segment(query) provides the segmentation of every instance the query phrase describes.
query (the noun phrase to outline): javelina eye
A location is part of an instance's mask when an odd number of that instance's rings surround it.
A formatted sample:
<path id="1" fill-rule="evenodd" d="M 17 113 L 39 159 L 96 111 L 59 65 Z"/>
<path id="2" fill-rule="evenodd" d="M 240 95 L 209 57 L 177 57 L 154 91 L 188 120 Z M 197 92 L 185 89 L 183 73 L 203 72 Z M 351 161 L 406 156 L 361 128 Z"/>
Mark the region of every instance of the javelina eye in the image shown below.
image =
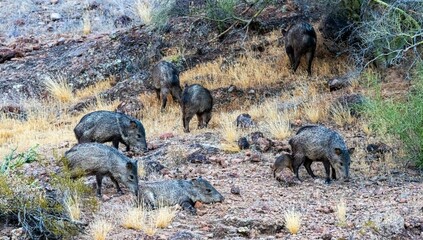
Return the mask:
<path id="1" fill-rule="evenodd" d="M 210 193 L 213 191 L 211 189 L 207 189 L 207 192 Z"/>
<path id="2" fill-rule="evenodd" d="M 134 176 L 133 175 L 129 175 L 129 178 L 130 180 L 134 180 Z"/>
<path id="3" fill-rule="evenodd" d="M 141 135 L 139 134 L 136 136 L 139 138 L 141 138 Z"/>

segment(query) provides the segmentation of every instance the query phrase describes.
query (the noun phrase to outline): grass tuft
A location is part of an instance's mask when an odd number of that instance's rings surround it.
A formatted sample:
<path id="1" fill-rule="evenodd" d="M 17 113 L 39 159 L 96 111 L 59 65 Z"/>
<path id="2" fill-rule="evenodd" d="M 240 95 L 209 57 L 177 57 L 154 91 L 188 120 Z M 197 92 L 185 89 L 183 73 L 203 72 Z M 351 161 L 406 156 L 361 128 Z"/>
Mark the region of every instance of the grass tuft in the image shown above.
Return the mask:
<path id="1" fill-rule="evenodd" d="M 336 209 L 336 216 L 338 220 L 339 225 L 344 226 L 346 225 L 346 217 L 347 209 L 346 204 L 344 200 L 342 200 L 337 204 Z"/>
<path id="2" fill-rule="evenodd" d="M 75 191 L 74 193 L 70 193 L 68 190 L 65 194 L 64 203 L 64 205 L 67 210 L 72 221 L 77 221 L 81 219 L 80 199 L 78 193 Z"/>
<path id="3" fill-rule="evenodd" d="M 177 208 L 175 207 L 161 206 L 156 211 L 155 222 L 155 226 L 158 228 L 165 228 L 170 225 L 170 224 L 176 215 L 177 211 Z"/>
<path id="4" fill-rule="evenodd" d="M 292 209 L 293 210 L 288 210 L 284 215 L 285 226 L 290 233 L 295 235 L 296 234 L 299 232 L 301 225 L 301 214 Z"/>
<path id="5" fill-rule="evenodd" d="M 112 225 L 107 220 L 103 218 L 101 218 L 94 220 L 95 221 L 91 224 L 90 225 L 89 230 L 90 228 L 90 233 L 94 240 L 105 240 L 107 236 L 107 235 L 112 229 Z"/>
<path id="6" fill-rule="evenodd" d="M 69 85 L 68 81 L 64 76 L 58 75 L 55 80 L 54 78 L 48 77 L 44 80 L 44 84 L 47 90 L 53 98 L 63 103 L 67 103 L 71 102 L 74 98 L 73 91 L 72 87 Z"/>
<path id="7" fill-rule="evenodd" d="M 135 207 L 127 206 L 122 215 L 122 222 L 121 224 L 124 228 L 138 230 L 142 230 L 145 226 L 146 213 L 142 207 Z"/>
<path id="8" fill-rule="evenodd" d="M 152 21 L 153 16 L 152 15 L 152 8 L 149 2 L 141 0 L 136 0 L 134 4 L 135 11 L 140 18 L 143 23 L 147 25 L 150 25 Z"/>

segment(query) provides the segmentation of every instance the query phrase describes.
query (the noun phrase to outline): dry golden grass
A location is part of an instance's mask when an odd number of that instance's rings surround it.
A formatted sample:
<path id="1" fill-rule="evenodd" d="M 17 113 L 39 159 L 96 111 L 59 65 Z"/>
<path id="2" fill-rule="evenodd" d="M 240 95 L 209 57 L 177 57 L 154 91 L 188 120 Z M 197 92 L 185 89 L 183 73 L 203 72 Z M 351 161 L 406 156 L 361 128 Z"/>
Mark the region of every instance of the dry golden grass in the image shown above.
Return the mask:
<path id="1" fill-rule="evenodd" d="M 149 3 L 148 1 L 138 0 L 136 2 L 135 0 L 134 7 L 136 12 L 144 24 L 148 25 L 151 23 L 152 19 L 152 8 Z"/>
<path id="2" fill-rule="evenodd" d="M 105 240 L 107 236 L 107 235 L 112 229 L 112 224 L 107 221 L 107 220 L 103 218 L 99 218 L 95 220 L 90 224 L 89 229 L 90 234 L 94 240 Z"/>
<path id="3" fill-rule="evenodd" d="M 301 214 L 292 209 L 293 210 L 288 210 L 284 215 L 285 226 L 290 233 L 295 235 L 296 234 L 299 232 L 301 225 Z"/>
<path id="4" fill-rule="evenodd" d="M 366 123 L 362 123 L 361 126 L 361 128 L 366 135 L 368 136 L 372 135 L 373 132 L 369 125 Z"/>
<path id="5" fill-rule="evenodd" d="M 181 134 L 183 133 L 182 120 L 182 116 L 181 111 L 179 105 L 169 100 L 164 113 L 160 112 L 160 103 L 157 99 L 155 94 L 150 93 L 148 94 L 142 94 L 140 97 L 141 102 L 144 104 L 144 108 L 142 111 L 142 115 L 145 117 L 141 120 L 146 130 L 146 135 L 149 136 L 159 135 L 163 133 L 170 132 Z M 193 122 L 196 122 L 196 116 L 191 121 L 191 126 L 193 126 Z M 190 128 L 192 130 L 196 128 Z"/>
<path id="6" fill-rule="evenodd" d="M 78 90 L 75 94 L 76 98 L 81 99 L 92 96 L 96 96 L 99 93 L 104 91 L 108 89 L 114 84 L 116 80 L 114 76 L 112 76 L 105 79 L 87 87 L 83 89 Z"/>
<path id="7" fill-rule="evenodd" d="M 57 75 L 54 80 L 52 77 L 47 77 L 43 82 L 47 90 L 53 98 L 63 103 L 68 103 L 74 100 L 73 88 L 69 85 L 68 81 L 64 76 L 58 75 Z"/>
<path id="8" fill-rule="evenodd" d="M 165 228 L 169 226 L 173 220 L 176 215 L 177 211 L 177 208 L 175 207 L 161 206 L 155 212 L 155 217 L 152 218 L 155 220 L 155 226 L 158 228 Z"/>
<path id="9" fill-rule="evenodd" d="M 141 207 L 132 207 L 128 205 L 122 212 L 121 219 L 121 224 L 124 228 L 137 230 L 141 230 L 145 228 L 146 213 L 144 209 Z"/>
<path id="10" fill-rule="evenodd" d="M 330 111 L 331 113 L 332 119 L 337 125 L 342 126 L 348 125 L 353 123 L 355 119 L 351 114 L 349 108 L 344 106 L 340 104 L 337 104 L 333 106 Z"/>
<path id="11" fill-rule="evenodd" d="M 82 32 L 85 36 L 86 35 L 90 34 L 92 30 L 90 16 L 88 12 L 86 12 L 85 14 L 84 12 L 83 19 L 83 27 Z"/>
<path id="12" fill-rule="evenodd" d="M 345 226 L 346 222 L 346 218 L 347 208 L 346 204 L 344 200 L 341 200 L 336 206 L 336 210 L 335 212 L 338 222 L 341 226 Z"/>
<path id="13" fill-rule="evenodd" d="M 81 202 L 77 192 L 71 193 L 67 192 L 67 196 L 66 194 L 64 200 L 64 205 L 68 212 L 71 220 L 74 221 L 80 220 L 81 216 L 81 210 L 80 208 Z"/>
<path id="14" fill-rule="evenodd" d="M 154 221 L 153 217 L 151 217 L 144 223 L 146 223 L 145 228 L 143 230 L 146 235 L 150 236 L 154 236 L 156 233 L 158 229 L 157 228 L 155 224 L 155 219 Z"/>

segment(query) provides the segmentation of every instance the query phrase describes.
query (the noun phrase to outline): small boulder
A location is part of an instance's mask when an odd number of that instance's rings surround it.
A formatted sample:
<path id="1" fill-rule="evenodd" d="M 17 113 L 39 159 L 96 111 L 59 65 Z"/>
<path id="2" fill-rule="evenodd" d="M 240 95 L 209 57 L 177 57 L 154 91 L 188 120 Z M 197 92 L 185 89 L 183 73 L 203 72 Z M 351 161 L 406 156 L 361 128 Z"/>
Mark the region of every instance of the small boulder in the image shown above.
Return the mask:
<path id="1" fill-rule="evenodd" d="M 53 21 L 57 21 L 62 19 L 62 18 L 61 14 L 57 13 L 58 12 L 54 12 L 50 14 L 50 19 Z"/>
<path id="2" fill-rule="evenodd" d="M 241 137 L 238 141 L 238 145 L 241 150 L 247 149 L 251 146 L 250 145 L 246 137 Z"/>

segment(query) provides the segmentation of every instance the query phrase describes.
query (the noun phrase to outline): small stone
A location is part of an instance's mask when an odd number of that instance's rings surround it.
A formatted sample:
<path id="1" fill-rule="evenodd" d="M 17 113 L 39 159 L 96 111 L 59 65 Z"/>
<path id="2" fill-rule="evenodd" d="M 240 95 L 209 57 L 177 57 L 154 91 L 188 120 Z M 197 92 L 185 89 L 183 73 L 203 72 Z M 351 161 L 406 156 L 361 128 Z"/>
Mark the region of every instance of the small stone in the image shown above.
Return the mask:
<path id="1" fill-rule="evenodd" d="M 51 13 L 50 18 L 52 21 L 57 21 L 61 19 L 63 17 L 58 13 Z"/>
<path id="2" fill-rule="evenodd" d="M 331 235 L 333 234 L 327 233 L 325 234 L 323 234 L 322 239 L 325 240 L 331 240 L 333 236 Z"/>
<path id="3" fill-rule="evenodd" d="M 51 4 L 57 4 L 59 1 L 60 0 L 50 0 Z"/>
<path id="4" fill-rule="evenodd" d="M 172 133 L 164 133 L 162 134 L 158 137 L 162 140 L 166 140 L 174 137 L 174 134 Z"/>
<path id="5" fill-rule="evenodd" d="M 228 92 L 230 93 L 236 90 L 236 87 L 232 85 L 228 88 Z"/>
<path id="6" fill-rule="evenodd" d="M 194 203 L 196 204 L 193 206 L 197 209 L 199 209 L 203 207 L 203 203 L 202 203 L 198 201 Z"/>
<path id="7" fill-rule="evenodd" d="M 250 159 L 251 162 L 260 162 L 261 160 L 261 156 L 258 154 L 253 154 Z"/>
<path id="8" fill-rule="evenodd" d="M 246 137 L 241 137 L 238 141 L 238 145 L 241 150 L 247 149 L 251 146 L 250 145 L 248 142 Z"/>
<path id="9" fill-rule="evenodd" d="M 237 186 L 231 186 L 231 193 L 235 195 L 240 195 L 240 188 Z"/>

